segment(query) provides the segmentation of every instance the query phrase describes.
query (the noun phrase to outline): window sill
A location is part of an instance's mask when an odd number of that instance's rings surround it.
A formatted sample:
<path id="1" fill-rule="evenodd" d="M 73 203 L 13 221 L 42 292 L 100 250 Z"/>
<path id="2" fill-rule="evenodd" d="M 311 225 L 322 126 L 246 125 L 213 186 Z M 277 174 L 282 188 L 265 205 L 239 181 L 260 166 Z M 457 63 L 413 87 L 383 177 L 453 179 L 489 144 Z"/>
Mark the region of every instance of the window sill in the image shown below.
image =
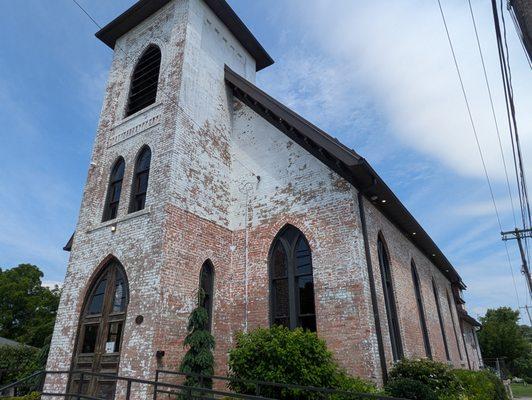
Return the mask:
<path id="1" fill-rule="evenodd" d="M 112 128 L 114 130 L 118 128 L 122 125 L 148 112 L 153 109 L 154 109 L 158 107 L 163 103 L 160 101 L 156 101 L 156 102 L 140 110 L 133 114 L 123 118 L 123 119 Z"/>
<path id="2" fill-rule="evenodd" d="M 103 222 L 102 222 L 90 228 L 85 232 L 90 233 L 108 227 L 115 226 L 129 220 L 137 218 L 151 213 L 151 205 L 148 205 L 145 209 L 119 217 L 115 218 L 115 219 Z"/>

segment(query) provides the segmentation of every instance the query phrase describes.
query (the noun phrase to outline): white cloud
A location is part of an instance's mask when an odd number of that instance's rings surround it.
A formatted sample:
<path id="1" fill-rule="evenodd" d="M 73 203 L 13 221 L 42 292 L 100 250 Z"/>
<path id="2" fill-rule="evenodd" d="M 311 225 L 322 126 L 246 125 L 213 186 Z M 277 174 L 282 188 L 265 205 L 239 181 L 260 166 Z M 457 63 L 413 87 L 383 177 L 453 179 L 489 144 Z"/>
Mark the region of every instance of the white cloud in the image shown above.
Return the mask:
<path id="1" fill-rule="evenodd" d="M 302 60 L 300 64 L 301 73 L 307 74 L 307 81 L 328 82 L 311 88 L 320 90 L 314 97 L 327 99 L 341 93 L 336 102 L 339 111 L 345 108 L 342 93 L 351 92 L 357 104 L 362 93 L 376 103 L 393 128 L 393 132 L 403 143 L 436 159 L 455 171 L 465 176 L 482 177 L 483 172 L 440 16 L 436 2 L 418 1 L 366 1 L 336 0 L 333 7 L 329 0 L 297 0 L 289 3 L 294 14 L 286 16 L 306 34 L 305 41 L 327 54 L 318 64 Z M 466 2 L 442 1 L 446 14 L 490 174 L 495 179 L 503 179 L 502 164 L 468 8 Z M 510 148 L 504 128 L 505 118 L 490 6 L 478 1 L 473 4 L 494 95 L 499 123 L 501 127 L 508 161 L 510 156 Z M 522 51 L 511 30 L 509 34 L 514 71 L 514 82 L 524 149 L 532 147 L 532 121 L 527 110 L 532 109 L 532 82 Z M 319 116 L 331 110 L 332 106 L 323 108 Z M 314 100 L 315 112 L 323 104 Z"/>

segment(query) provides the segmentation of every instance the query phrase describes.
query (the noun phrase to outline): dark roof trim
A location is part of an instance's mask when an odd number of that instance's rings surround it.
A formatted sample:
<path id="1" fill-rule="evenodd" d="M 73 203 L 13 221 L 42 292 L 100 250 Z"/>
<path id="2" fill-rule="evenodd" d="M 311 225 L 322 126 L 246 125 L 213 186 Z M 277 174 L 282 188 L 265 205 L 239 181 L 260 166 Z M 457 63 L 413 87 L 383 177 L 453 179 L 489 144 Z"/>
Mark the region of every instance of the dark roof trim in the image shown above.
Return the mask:
<path id="1" fill-rule="evenodd" d="M 482 326 L 480 322 L 479 322 L 474 318 L 468 314 L 465 310 L 459 310 L 459 315 L 462 320 L 468 323 L 473 326 L 480 327 Z"/>
<path id="2" fill-rule="evenodd" d="M 230 31 L 251 55 L 256 60 L 256 71 L 258 71 L 271 65 L 275 62 L 225 0 L 204 0 L 205 3 L 227 27 Z M 139 0 L 139 1 L 96 33 L 96 37 L 110 47 L 114 49 L 117 39 L 139 24 L 167 4 L 173 0 Z"/>
<path id="3" fill-rule="evenodd" d="M 281 131 L 355 186 L 371 202 L 417 247 L 437 266 L 450 282 L 458 284 L 465 289 L 461 278 L 452 265 L 426 232 L 364 158 L 306 120 L 261 90 L 226 66 L 225 71 L 225 80 L 233 90 L 234 95 Z"/>
<path id="4" fill-rule="evenodd" d="M 63 248 L 64 251 L 70 252 L 72 248 L 73 241 L 75 232 L 74 231 L 66 244 Z"/>
<path id="5" fill-rule="evenodd" d="M 532 61 L 532 3 L 528 0 L 510 0 L 509 4 L 513 10 L 517 23 L 516 29 L 518 34 L 521 38 L 525 49 L 527 53 L 530 60 Z"/>

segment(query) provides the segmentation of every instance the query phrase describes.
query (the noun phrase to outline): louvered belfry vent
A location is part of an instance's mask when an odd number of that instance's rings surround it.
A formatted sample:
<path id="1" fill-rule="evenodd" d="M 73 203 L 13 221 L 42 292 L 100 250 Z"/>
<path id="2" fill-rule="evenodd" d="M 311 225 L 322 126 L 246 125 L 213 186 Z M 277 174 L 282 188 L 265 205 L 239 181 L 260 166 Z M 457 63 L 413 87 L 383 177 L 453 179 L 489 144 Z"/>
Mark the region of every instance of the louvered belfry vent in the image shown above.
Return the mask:
<path id="1" fill-rule="evenodd" d="M 161 50 L 156 46 L 151 44 L 145 51 L 139 60 L 132 76 L 127 111 L 126 116 L 129 116 L 156 102 L 156 98 L 161 58 Z"/>

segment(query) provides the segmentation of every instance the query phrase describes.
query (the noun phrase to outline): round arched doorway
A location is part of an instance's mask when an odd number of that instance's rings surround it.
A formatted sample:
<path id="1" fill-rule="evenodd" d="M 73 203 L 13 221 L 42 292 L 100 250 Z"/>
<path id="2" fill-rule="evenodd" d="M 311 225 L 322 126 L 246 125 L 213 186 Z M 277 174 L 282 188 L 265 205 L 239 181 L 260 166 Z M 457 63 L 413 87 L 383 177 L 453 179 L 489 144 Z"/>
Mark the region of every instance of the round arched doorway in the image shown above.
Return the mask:
<path id="1" fill-rule="evenodd" d="M 113 257 L 93 280 L 85 300 L 79 324 L 75 355 L 73 362 L 73 371 L 82 371 L 114 375 L 118 374 L 122 338 L 129 296 L 126 274 L 121 264 Z M 83 381 L 82 392 L 90 396 L 108 399 L 114 398 L 116 383 L 115 379 L 87 376 Z M 73 389 L 77 390 L 79 383 L 79 375 L 76 373 Z"/>

